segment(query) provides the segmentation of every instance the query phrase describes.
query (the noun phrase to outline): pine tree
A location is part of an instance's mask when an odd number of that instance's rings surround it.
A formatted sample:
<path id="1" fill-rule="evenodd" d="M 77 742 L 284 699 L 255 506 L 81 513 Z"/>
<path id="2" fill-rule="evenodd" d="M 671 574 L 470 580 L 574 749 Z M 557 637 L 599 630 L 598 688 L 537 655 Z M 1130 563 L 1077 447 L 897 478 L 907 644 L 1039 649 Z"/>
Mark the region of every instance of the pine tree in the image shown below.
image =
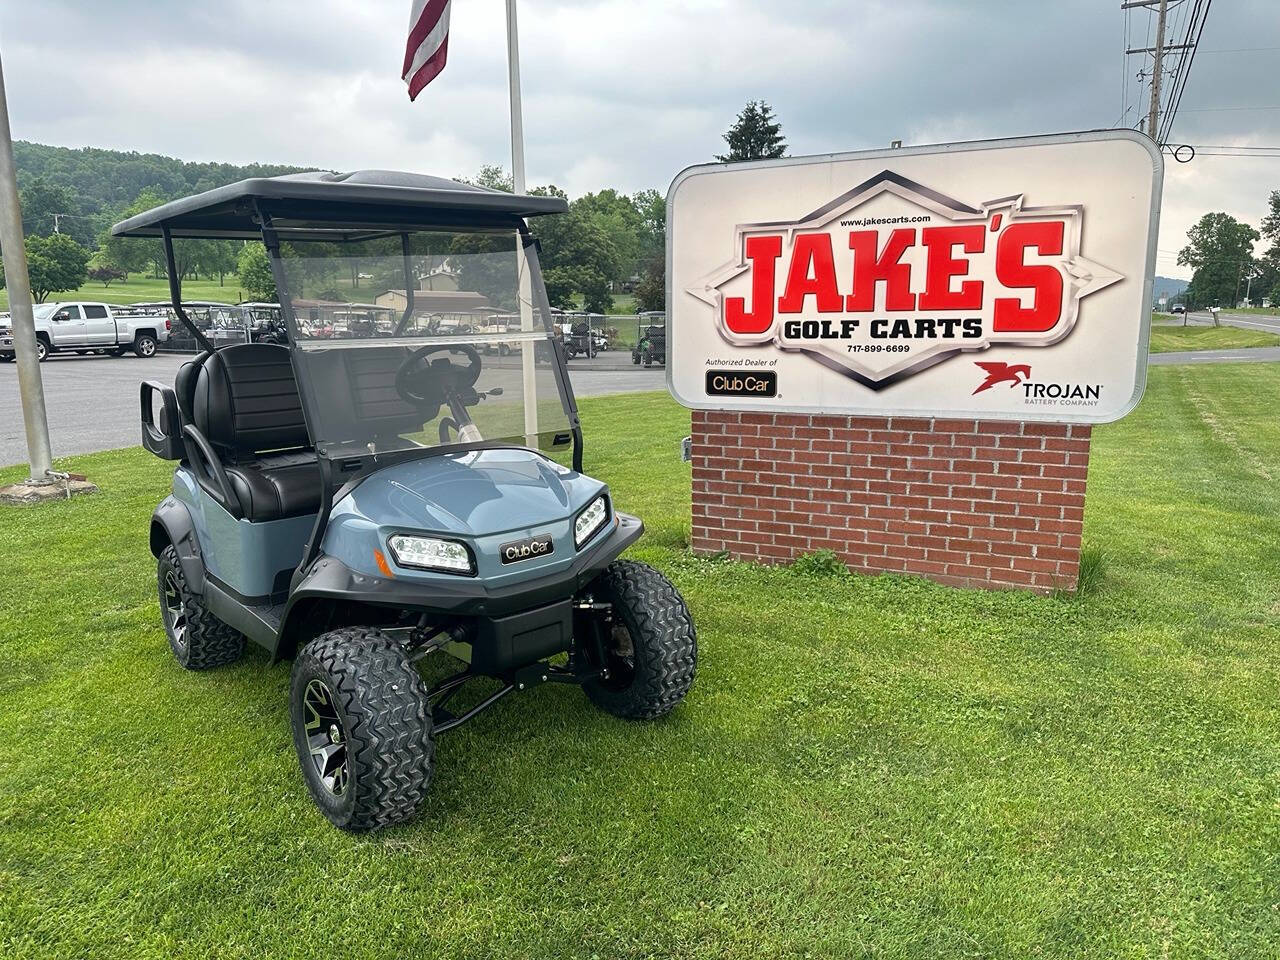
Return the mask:
<path id="1" fill-rule="evenodd" d="M 753 100 L 747 103 L 723 138 L 729 146 L 729 154 L 716 156 L 719 161 L 728 162 L 781 157 L 785 155 L 787 145 L 781 133 L 781 127 L 768 102 Z"/>

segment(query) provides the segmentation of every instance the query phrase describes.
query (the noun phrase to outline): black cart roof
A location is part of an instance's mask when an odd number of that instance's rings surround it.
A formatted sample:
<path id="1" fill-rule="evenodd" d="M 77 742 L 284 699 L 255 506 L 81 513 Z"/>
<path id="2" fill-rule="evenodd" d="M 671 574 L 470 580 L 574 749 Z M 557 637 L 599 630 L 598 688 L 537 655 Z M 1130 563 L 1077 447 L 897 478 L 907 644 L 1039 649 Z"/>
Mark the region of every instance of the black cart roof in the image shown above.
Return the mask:
<path id="1" fill-rule="evenodd" d="M 258 208 L 268 214 L 280 235 L 301 238 L 352 238 L 437 226 L 468 227 L 514 226 L 521 218 L 565 212 L 568 204 L 561 197 L 517 195 L 428 175 L 380 170 L 369 170 L 346 173 L 311 172 L 270 178 L 252 178 L 159 206 L 114 225 L 112 236 L 135 237 L 160 237 L 165 226 L 174 237 L 259 238 Z"/>

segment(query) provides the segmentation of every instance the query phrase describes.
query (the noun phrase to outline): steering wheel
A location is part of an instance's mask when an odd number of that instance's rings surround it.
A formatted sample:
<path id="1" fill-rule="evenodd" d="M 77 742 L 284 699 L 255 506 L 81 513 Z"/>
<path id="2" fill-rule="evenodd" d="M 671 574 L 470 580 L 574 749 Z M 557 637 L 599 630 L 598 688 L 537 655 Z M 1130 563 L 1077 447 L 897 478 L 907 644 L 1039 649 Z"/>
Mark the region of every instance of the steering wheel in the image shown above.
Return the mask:
<path id="1" fill-rule="evenodd" d="M 481 372 L 482 362 L 480 355 L 471 345 L 465 344 L 434 344 L 417 349 L 406 358 L 397 371 L 395 381 L 396 392 L 408 402 L 424 410 L 438 411 L 440 405 L 447 402 L 451 393 L 464 395 L 471 391 Z M 441 357 L 427 364 L 423 362 L 430 355 L 441 352 L 461 355 L 469 359 L 466 366 L 456 365 L 447 357 Z"/>

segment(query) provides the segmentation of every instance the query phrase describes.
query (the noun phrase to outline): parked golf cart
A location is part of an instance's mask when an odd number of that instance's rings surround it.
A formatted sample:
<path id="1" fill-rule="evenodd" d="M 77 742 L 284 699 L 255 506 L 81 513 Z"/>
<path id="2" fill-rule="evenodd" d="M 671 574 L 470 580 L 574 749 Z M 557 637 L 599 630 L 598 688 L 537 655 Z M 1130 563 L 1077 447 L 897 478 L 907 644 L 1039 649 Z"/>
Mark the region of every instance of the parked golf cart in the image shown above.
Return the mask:
<path id="1" fill-rule="evenodd" d="M 582 474 L 583 439 L 562 346 L 554 339 L 536 248 L 524 218 L 564 212 L 562 198 L 512 195 L 427 176 L 371 171 L 252 179 L 158 207 L 114 226 L 114 236 L 163 238 L 176 313 L 203 350 L 179 370 L 173 387 L 150 381 L 141 387 L 142 440 L 149 451 L 176 464 L 172 492 L 155 510 L 150 529 L 162 618 L 172 652 L 183 667 L 199 671 L 236 661 L 250 639 L 276 659 L 293 658 L 289 696 L 293 738 L 305 782 L 325 817 L 342 828 L 363 831 L 402 821 L 416 812 L 430 783 L 435 739 L 512 693 L 548 683 L 579 684 L 593 704 L 621 718 L 660 718 L 682 700 L 695 677 L 695 626 L 676 588 L 658 570 L 617 557 L 642 534 L 641 520 L 617 511 L 606 484 Z M 289 344 L 247 343 L 216 349 L 183 308 L 172 238 L 209 236 L 260 240 L 270 256 Z M 454 250 L 460 276 L 476 276 L 521 307 L 521 327 L 499 333 L 444 332 L 412 325 L 414 276 L 429 251 Z M 316 338 L 293 307 L 320 283 L 358 270 L 404 276 L 409 303 L 388 337 L 353 328 Z M 526 358 L 543 346 L 551 363 L 485 361 L 480 349 L 495 336 Z M 428 685 L 418 665 L 442 665 L 457 657 L 453 673 Z M 449 709 L 473 683 L 486 687 L 465 706 Z"/>
<path id="2" fill-rule="evenodd" d="M 282 314 L 279 304 L 270 302 L 245 302 L 238 305 L 248 313 L 251 341 L 287 345 L 288 341 Z"/>
<path id="3" fill-rule="evenodd" d="M 564 339 L 566 355 L 569 360 L 575 359 L 579 356 L 584 356 L 591 359 L 596 356 L 597 350 L 592 333 L 591 316 L 586 314 L 565 314 Z"/>
<path id="4" fill-rule="evenodd" d="M 648 366 L 654 363 L 665 364 L 666 336 L 666 314 L 661 311 L 649 311 L 637 314 L 637 342 L 632 351 L 632 360 L 634 364 Z"/>

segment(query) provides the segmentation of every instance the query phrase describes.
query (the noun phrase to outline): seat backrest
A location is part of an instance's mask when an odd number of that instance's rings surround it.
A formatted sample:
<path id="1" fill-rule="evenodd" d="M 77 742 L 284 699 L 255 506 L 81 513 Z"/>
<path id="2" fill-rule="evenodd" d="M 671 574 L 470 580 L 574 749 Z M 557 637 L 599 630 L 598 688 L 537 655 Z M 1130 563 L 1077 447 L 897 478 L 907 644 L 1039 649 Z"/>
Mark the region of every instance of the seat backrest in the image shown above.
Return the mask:
<path id="1" fill-rule="evenodd" d="M 174 389 L 183 424 L 194 423 L 194 395 L 199 371 L 210 355 L 207 351 L 200 353 L 180 366 L 175 376 Z"/>
<path id="2" fill-rule="evenodd" d="M 280 345 L 261 343 L 248 343 L 223 348 L 210 355 L 199 368 L 193 395 L 194 424 L 216 448 L 235 454 L 249 454 L 265 450 L 300 448 L 310 444 L 288 349 Z"/>

